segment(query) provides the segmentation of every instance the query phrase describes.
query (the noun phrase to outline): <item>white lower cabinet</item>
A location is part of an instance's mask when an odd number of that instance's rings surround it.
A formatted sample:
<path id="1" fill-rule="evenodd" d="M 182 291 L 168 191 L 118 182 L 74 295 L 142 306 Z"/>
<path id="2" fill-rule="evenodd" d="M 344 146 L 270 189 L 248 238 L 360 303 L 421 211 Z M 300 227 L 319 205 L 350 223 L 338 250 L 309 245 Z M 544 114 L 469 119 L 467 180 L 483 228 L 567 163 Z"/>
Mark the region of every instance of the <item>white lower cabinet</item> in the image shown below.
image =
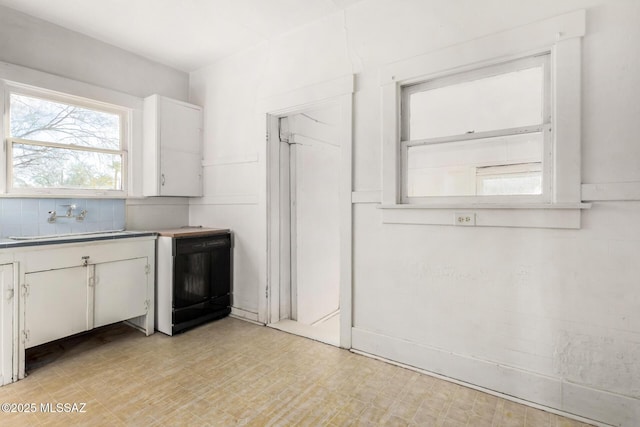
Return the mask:
<path id="1" fill-rule="evenodd" d="M 12 348 L 17 344 L 17 363 L 13 362 L 14 381 L 25 377 L 25 350 L 32 347 L 102 326 L 122 321 L 126 321 L 149 335 L 154 332 L 155 236 L 144 237 L 21 248 L 14 252 L 14 258 L 19 268 L 19 303 L 17 307 L 19 327 L 12 329 L 18 333 Z"/>
<path id="2" fill-rule="evenodd" d="M 15 311 L 14 307 L 16 299 L 14 297 L 14 265 L 9 263 L 0 265 L 0 331 L 0 386 L 14 382 L 14 315 Z"/>
<path id="3" fill-rule="evenodd" d="M 29 348 L 61 338 L 91 329 L 90 321 L 89 296 L 87 281 L 87 267 L 74 267 L 25 274 L 25 283 L 23 287 L 24 305 L 24 333 L 25 348 Z"/>
<path id="4" fill-rule="evenodd" d="M 136 258 L 128 260 L 116 261 L 77 267 L 52 270 L 25 274 L 25 284 L 23 288 L 24 304 L 24 333 L 25 349 L 78 333 L 124 320 L 146 315 L 148 308 L 147 284 L 148 262 L 147 258 Z"/>
<path id="5" fill-rule="evenodd" d="M 94 288 L 94 327 L 99 327 L 123 320 L 145 315 L 149 307 L 147 288 L 148 263 L 146 257 L 127 260 L 105 263 L 95 265 Z"/>

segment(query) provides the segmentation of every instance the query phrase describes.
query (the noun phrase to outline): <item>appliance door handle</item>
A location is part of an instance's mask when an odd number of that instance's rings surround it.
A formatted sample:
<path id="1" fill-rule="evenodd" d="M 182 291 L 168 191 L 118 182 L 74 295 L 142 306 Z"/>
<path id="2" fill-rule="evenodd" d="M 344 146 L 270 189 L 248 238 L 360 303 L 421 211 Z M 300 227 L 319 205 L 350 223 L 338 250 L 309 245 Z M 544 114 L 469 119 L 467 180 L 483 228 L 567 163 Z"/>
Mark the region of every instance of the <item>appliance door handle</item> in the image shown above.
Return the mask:
<path id="1" fill-rule="evenodd" d="M 165 175 L 163 174 L 161 174 L 161 185 L 164 186 L 165 184 Z"/>

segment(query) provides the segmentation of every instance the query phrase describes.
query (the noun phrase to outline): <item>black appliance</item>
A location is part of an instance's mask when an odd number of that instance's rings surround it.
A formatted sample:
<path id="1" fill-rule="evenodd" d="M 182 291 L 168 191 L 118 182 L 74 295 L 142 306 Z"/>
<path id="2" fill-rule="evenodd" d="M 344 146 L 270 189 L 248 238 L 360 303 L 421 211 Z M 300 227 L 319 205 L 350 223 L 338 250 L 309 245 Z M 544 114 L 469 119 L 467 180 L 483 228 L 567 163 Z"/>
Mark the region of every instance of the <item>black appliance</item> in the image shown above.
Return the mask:
<path id="1" fill-rule="evenodd" d="M 227 316 L 231 311 L 232 257 L 232 235 L 229 231 L 213 235 L 196 237 L 185 236 L 172 238 L 173 279 L 172 291 L 171 334 L 176 334 L 209 321 Z"/>

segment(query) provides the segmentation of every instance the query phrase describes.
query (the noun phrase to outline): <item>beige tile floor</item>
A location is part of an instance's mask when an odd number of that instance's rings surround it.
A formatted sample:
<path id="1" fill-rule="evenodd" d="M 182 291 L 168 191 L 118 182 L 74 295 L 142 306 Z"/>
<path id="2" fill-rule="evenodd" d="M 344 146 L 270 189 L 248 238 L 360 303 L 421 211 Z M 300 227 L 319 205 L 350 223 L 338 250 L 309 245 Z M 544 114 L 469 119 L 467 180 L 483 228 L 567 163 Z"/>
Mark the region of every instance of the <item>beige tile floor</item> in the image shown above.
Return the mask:
<path id="1" fill-rule="evenodd" d="M 0 426 L 60 425 L 115 426 L 230 426 L 237 425 L 260 426 L 341 426 L 345 425 L 432 426 L 510 426 L 578 427 L 584 424 L 333 347 L 279 331 L 227 317 L 171 338 L 159 333 L 147 337 L 123 324 L 105 328 L 90 334 L 37 348 L 29 352 L 29 376 L 22 381 L 0 388 L 0 402 L 36 404 L 38 411 L 34 413 L 0 413 Z M 39 404 L 49 403 L 87 403 L 83 413 L 41 413 Z"/>

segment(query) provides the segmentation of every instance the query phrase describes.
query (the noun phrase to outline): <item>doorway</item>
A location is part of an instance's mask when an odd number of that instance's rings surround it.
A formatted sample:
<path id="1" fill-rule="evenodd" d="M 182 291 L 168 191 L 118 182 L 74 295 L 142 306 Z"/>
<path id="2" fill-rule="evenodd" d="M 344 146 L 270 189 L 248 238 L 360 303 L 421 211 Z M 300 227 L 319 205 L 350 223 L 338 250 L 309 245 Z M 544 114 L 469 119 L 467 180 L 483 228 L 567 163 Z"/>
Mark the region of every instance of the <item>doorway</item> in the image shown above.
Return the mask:
<path id="1" fill-rule="evenodd" d="M 339 104 L 327 104 L 318 106 L 278 118 L 278 129 L 277 142 L 279 146 L 280 233 L 281 275 L 279 299 L 279 319 L 270 325 L 276 328 L 338 346 L 340 333 L 340 174 L 336 173 L 341 163 L 340 131 L 341 111 Z"/>
<path id="2" fill-rule="evenodd" d="M 351 154 L 352 136 L 352 78 L 343 78 L 320 85 L 329 92 L 335 92 L 335 97 L 313 100 L 320 93 L 319 88 L 304 89 L 277 101 L 277 105 L 299 105 L 291 107 L 267 110 L 267 143 L 266 160 L 267 192 L 266 197 L 267 219 L 267 284 L 264 309 L 264 323 L 271 327 L 344 348 L 351 347 L 351 280 L 352 208 L 351 204 L 352 178 Z M 293 99 L 308 100 L 303 102 L 289 104 Z"/>

